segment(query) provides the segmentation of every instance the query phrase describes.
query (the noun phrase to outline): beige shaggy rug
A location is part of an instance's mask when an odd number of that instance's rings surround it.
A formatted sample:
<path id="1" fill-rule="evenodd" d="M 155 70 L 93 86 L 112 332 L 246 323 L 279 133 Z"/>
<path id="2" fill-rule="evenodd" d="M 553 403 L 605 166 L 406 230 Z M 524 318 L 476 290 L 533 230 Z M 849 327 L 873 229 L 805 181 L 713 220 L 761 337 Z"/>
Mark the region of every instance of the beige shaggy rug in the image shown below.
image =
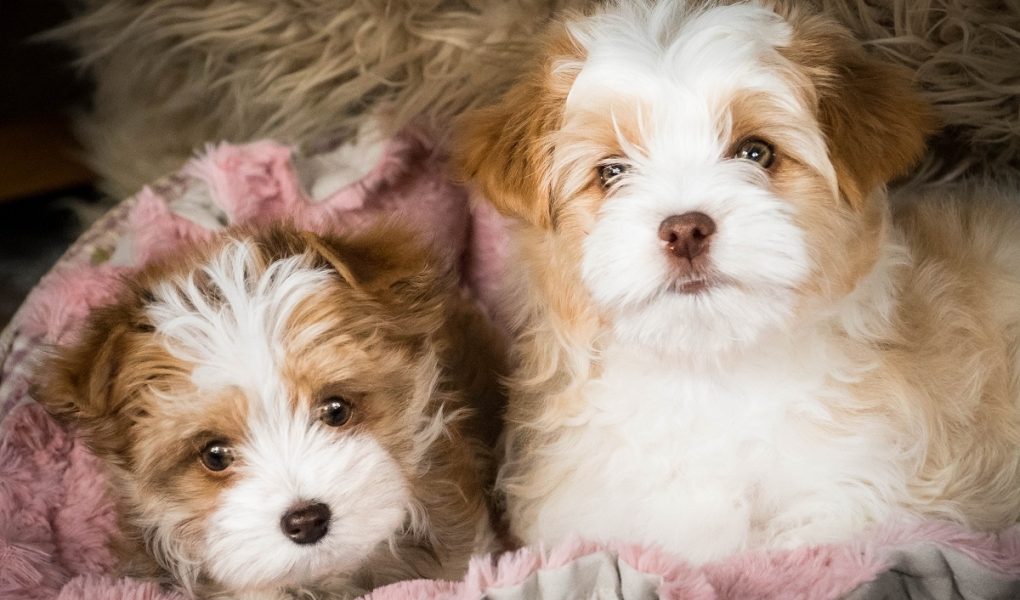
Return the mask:
<path id="1" fill-rule="evenodd" d="M 51 36 L 75 47 L 81 67 L 97 84 L 92 108 L 79 116 L 78 127 L 90 162 L 101 176 L 105 190 L 120 198 L 135 192 L 142 184 L 174 170 L 209 141 L 243 142 L 267 137 L 312 150 L 319 137 L 352 136 L 379 112 L 389 135 L 414 122 L 439 140 L 448 132 L 451 119 L 468 107 L 489 101 L 511 81 L 540 29 L 557 11 L 581 8 L 594 0 L 289 0 L 266 2 L 241 0 L 78 0 L 79 16 Z M 1020 0 L 801 0 L 814 2 L 852 29 L 875 52 L 909 67 L 946 125 L 919 170 L 921 179 L 976 173 L 1005 177 L 1020 175 Z"/>

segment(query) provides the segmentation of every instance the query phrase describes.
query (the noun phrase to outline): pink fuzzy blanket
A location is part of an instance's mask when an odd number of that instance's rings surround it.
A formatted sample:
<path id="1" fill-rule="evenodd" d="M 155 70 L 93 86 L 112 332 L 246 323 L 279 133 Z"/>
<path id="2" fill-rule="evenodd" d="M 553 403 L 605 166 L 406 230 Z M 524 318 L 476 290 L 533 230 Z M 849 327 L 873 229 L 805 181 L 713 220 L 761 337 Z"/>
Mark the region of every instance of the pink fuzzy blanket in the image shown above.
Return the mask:
<path id="1" fill-rule="evenodd" d="M 111 299 L 123 275 L 191 240 L 205 238 L 226 224 L 287 218 L 308 229 L 341 231 L 354 229 L 378 218 L 399 218 L 415 224 L 461 264 L 465 283 L 491 311 L 504 254 L 504 223 L 488 209 L 469 210 L 465 192 L 443 178 L 440 160 L 423 139 L 409 133 L 382 146 L 379 160 L 359 170 L 341 164 L 353 154 L 350 147 L 334 147 L 312 156 L 296 156 L 287 148 L 270 142 L 212 147 L 178 173 L 146 188 L 114 210 L 82 237 L 36 288 L 0 338 L 0 584 L 0 599 L 171 599 L 181 595 L 148 582 L 118 578 L 109 544 L 116 520 L 99 463 L 81 444 L 46 415 L 28 396 L 28 373 L 41 348 L 73 339 L 88 310 Z M 890 526 L 854 543 L 784 551 L 754 552 L 696 567 L 651 548 L 575 541 L 549 550 L 531 548 L 508 554 L 475 558 L 466 577 L 460 582 L 413 581 L 392 585 L 370 594 L 376 600 L 423 598 L 711 598 L 1020 597 L 1020 528 L 996 534 L 973 534 L 947 523 Z"/>

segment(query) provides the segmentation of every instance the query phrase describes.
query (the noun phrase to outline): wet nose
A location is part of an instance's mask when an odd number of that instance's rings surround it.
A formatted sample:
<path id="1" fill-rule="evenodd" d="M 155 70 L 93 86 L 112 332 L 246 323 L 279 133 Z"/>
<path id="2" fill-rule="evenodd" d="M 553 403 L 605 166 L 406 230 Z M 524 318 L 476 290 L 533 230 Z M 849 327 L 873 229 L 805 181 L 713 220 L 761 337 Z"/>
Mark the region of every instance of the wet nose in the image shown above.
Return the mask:
<path id="1" fill-rule="evenodd" d="M 716 223 L 708 216 L 700 212 L 690 212 L 668 217 L 661 222 L 658 233 L 660 239 L 666 242 L 666 248 L 669 253 L 678 258 L 685 258 L 690 261 L 705 253 L 708 249 L 711 236 L 716 232 Z"/>
<path id="2" fill-rule="evenodd" d="M 324 537 L 328 530 L 331 513 L 329 509 L 325 504 L 317 502 L 315 503 L 304 503 L 296 506 L 285 513 L 281 520 L 281 528 L 285 535 L 295 543 L 303 545 L 315 543 Z"/>

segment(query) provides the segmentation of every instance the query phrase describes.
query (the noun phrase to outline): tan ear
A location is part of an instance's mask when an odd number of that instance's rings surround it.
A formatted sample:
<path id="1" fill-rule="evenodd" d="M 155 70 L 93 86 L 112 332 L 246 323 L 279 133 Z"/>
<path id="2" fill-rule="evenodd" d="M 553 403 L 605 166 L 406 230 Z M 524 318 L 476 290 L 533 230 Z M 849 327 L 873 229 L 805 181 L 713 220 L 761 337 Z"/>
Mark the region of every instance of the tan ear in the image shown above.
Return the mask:
<path id="1" fill-rule="evenodd" d="M 241 235 L 253 235 L 264 254 L 263 259 L 269 262 L 292 256 L 313 253 L 314 266 L 333 270 L 345 285 L 381 300 L 391 299 L 398 303 L 406 304 L 433 295 L 436 289 L 456 285 L 457 275 L 453 262 L 430 250 L 422 236 L 399 222 L 383 220 L 368 226 L 356 233 L 341 235 L 320 234 L 296 229 L 287 223 L 259 229 L 242 229 Z"/>
<path id="2" fill-rule="evenodd" d="M 352 287 L 380 298 L 387 298 L 403 303 L 424 301 L 435 295 L 437 289 L 455 286 L 457 279 L 454 264 L 429 248 L 419 234 L 401 224 L 382 222 L 353 235 L 335 236 L 302 233 L 306 243 Z"/>
<path id="3" fill-rule="evenodd" d="M 564 64 L 579 62 L 580 52 L 566 30 L 562 29 L 549 37 L 540 47 L 538 59 L 495 105 L 475 110 L 462 117 L 456 125 L 453 155 L 453 166 L 462 178 L 472 180 L 489 201 L 504 215 L 520 218 L 533 225 L 545 228 L 552 227 L 552 197 L 551 182 L 552 156 L 554 148 L 553 135 L 561 126 L 564 104 L 576 74 L 576 69 L 563 68 Z"/>
<path id="4" fill-rule="evenodd" d="M 903 68 L 886 63 L 868 54 L 844 28 L 822 17 L 808 16 L 792 19 L 795 30 L 794 41 L 784 53 L 803 68 L 814 85 L 819 122 L 828 141 L 830 158 L 835 168 L 841 191 L 851 205 L 858 206 L 877 188 L 907 173 L 919 160 L 926 146 L 926 138 L 937 127 L 933 111 L 912 85 L 910 72 Z"/>
<path id="5" fill-rule="evenodd" d="M 117 390 L 118 373 L 123 352 L 124 336 L 129 326 L 122 320 L 123 310 L 119 306 L 101 310 L 91 318 L 87 329 L 81 340 L 72 346 L 55 350 L 34 371 L 31 395 L 57 420 L 78 430 L 97 454 L 109 457 L 121 456 L 127 446 L 129 421 L 121 412 L 127 399 L 124 390 Z"/>
<path id="6" fill-rule="evenodd" d="M 305 243 L 333 268 L 341 278 L 354 288 L 360 288 L 358 277 L 354 272 L 337 253 L 336 248 L 332 247 L 322 238 L 318 235 L 307 231 L 303 231 L 298 234 L 304 239 Z"/>

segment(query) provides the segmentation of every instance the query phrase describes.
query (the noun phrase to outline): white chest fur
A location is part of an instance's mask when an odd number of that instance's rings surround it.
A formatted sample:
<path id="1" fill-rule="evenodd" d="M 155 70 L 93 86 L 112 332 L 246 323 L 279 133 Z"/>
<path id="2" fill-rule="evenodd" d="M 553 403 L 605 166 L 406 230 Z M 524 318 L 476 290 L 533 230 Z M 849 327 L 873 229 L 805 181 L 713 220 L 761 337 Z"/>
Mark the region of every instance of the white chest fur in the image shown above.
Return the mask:
<path id="1" fill-rule="evenodd" d="M 558 541 L 573 535 L 595 539 L 653 543 L 700 562 L 747 547 L 828 541 L 850 536 L 872 521 L 888 518 L 906 488 L 908 460 L 902 441 L 880 417 L 864 415 L 850 423 L 832 418 L 832 412 L 855 402 L 844 384 L 833 379 L 832 372 L 854 378 L 846 359 L 802 340 L 724 369 L 684 370 L 626 347 L 611 346 L 603 353 L 603 375 L 586 383 L 581 390 L 583 408 L 550 437 L 546 446 L 514 476 L 525 486 L 542 481 L 550 492 L 534 503 L 510 492 L 509 505 L 517 534 L 529 543 Z"/>

